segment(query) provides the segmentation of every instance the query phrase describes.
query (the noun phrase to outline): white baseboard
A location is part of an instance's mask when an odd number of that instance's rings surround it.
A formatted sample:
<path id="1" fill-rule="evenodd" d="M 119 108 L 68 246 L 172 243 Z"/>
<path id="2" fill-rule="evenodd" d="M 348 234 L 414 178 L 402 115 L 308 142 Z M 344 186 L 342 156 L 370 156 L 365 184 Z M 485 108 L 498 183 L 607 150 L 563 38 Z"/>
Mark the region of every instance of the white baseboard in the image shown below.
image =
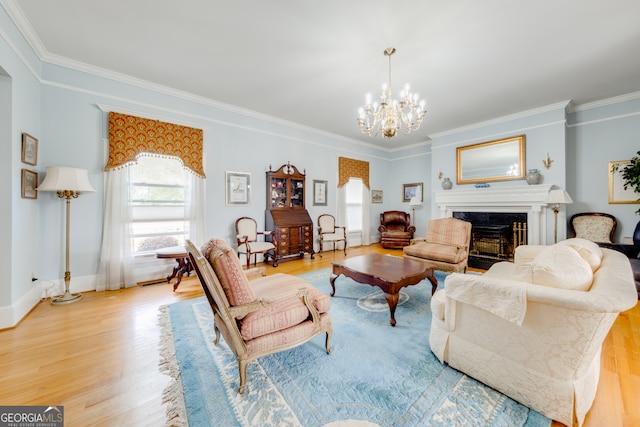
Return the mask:
<path id="1" fill-rule="evenodd" d="M 41 288 L 38 286 L 34 286 L 32 290 L 31 290 L 16 302 L 10 306 L 0 307 L 0 329 L 15 327 L 41 300 Z"/>

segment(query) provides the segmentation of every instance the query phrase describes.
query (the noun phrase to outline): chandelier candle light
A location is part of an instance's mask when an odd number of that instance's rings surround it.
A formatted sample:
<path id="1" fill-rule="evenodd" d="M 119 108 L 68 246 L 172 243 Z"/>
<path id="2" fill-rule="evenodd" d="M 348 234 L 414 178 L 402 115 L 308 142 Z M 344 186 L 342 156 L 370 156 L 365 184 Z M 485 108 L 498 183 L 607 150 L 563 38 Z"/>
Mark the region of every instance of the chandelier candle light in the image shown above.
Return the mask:
<path id="1" fill-rule="evenodd" d="M 380 102 L 372 102 L 371 95 L 367 94 L 365 107 L 359 109 L 358 123 L 363 134 L 375 137 L 380 131 L 388 140 L 396 136 L 398 131 L 404 134 L 408 134 L 419 129 L 426 112 L 424 100 L 420 101 L 418 95 L 410 92 L 408 83 L 400 94 L 399 100 L 392 99 L 391 73 L 391 56 L 396 52 L 396 48 L 386 48 L 383 54 L 389 57 L 389 84 L 383 84 L 380 98 Z"/>
<path id="2" fill-rule="evenodd" d="M 66 233 L 65 270 L 64 283 L 65 281 L 65 292 L 63 296 L 53 299 L 52 304 L 66 304 L 81 300 L 82 294 L 70 294 L 70 279 L 71 279 L 69 263 L 70 211 L 70 202 L 71 198 L 77 198 L 81 192 L 96 192 L 88 180 L 88 170 L 66 167 L 46 167 L 46 178 L 37 189 L 39 191 L 48 191 L 57 192 L 57 197 L 66 199 Z"/>

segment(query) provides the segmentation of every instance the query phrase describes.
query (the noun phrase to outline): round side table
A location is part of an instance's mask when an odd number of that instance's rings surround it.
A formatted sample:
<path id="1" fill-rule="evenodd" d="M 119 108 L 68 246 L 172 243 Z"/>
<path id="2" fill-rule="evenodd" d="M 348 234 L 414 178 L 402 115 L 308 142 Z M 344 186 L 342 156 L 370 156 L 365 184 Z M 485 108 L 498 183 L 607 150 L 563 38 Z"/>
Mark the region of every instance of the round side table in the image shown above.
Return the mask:
<path id="1" fill-rule="evenodd" d="M 184 246 L 175 246 L 159 249 L 155 253 L 157 258 L 162 259 L 175 259 L 178 265 L 173 268 L 172 274 L 167 277 L 167 282 L 171 282 L 174 277 L 177 277 L 176 281 L 173 286 L 173 291 L 175 292 L 179 285 L 185 273 L 188 277 L 193 268 L 191 264 L 188 253 Z"/>

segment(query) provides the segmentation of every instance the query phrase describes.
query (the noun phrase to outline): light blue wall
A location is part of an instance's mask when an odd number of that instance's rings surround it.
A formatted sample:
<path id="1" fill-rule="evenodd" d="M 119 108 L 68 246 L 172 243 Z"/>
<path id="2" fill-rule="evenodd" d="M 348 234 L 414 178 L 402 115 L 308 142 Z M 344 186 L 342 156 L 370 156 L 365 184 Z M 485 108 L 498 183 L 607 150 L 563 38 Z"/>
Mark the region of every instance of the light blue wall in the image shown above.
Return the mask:
<path id="1" fill-rule="evenodd" d="M 636 204 L 612 204 L 608 203 L 609 161 L 630 160 L 640 149 L 640 100 L 637 93 L 632 96 L 622 97 L 615 102 L 604 105 L 594 104 L 581 107 L 569 116 L 568 156 L 566 165 L 568 188 L 574 202 L 569 208 L 569 215 L 581 212 L 605 212 L 614 215 L 619 223 L 615 235 L 615 240 L 620 241 L 625 237 L 630 237 L 640 217 L 634 213 L 640 206 Z"/>
<path id="2" fill-rule="evenodd" d="M 37 138 L 41 138 L 41 86 L 37 78 L 41 65 L 26 42 L 5 13 L 4 9 L 0 9 L 0 87 L 1 120 L 0 143 L 2 150 L 0 173 L 3 185 L 2 193 L 4 202 L 0 210 L 0 268 L 5 278 L 0 285 L 0 328 L 13 325 L 29 311 L 39 300 L 37 288 L 31 280 L 32 272 L 36 272 L 39 260 L 39 209 L 37 200 L 21 198 L 21 169 L 25 168 L 40 173 L 41 160 L 36 167 L 21 163 L 21 133 L 26 132 Z"/>
<path id="3" fill-rule="evenodd" d="M 453 188 L 471 187 L 472 184 L 456 185 L 456 148 L 460 147 L 524 134 L 526 137 L 525 170 L 534 168 L 539 170 L 543 177 L 541 184 L 555 185 L 560 188 L 567 189 L 567 182 L 565 173 L 567 128 L 565 108 L 569 102 L 556 104 L 502 118 L 433 136 L 432 142 L 433 168 L 432 191 L 442 190 L 440 180 L 435 176 L 440 171 L 453 182 Z M 522 180 L 491 182 L 490 187 L 505 187 L 525 184 Z M 559 216 L 559 235 L 564 235 L 566 212 L 566 206 L 562 206 Z M 553 241 L 553 221 L 547 221 L 547 241 Z M 551 169 L 545 169 L 542 162 L 547 152 L 553 161 Z M 433 219 L 440 216 L 439 207 L 432 203 L 431 212 Z"/>
<path id="4" fill-rule="evenodd" d="M 3 114 L 0 146 L 9 156 L 2 156 L 5 199 L 12 201 L 0 208 L 0 268 L 11 281 L 0 283 L 0 327 L 12 326 L 38 302 L 39 291 L 31 281 L 32 272 L 42 280 L 60 281 L 64 273 L 64 202 L 51 193 L 40 193 L 37 200 L 20 199 L 20 169 L 27 168 L 37 171 L 43 179 L 46 166 L 62 165 L 88 169 L 90 181 L 97 190 L 71 201 L 71 276 L 87 283 L 95 280 L 101 242 L 103 198 L 103 171 L 107 146 L 107 111 L 114 110 L 201 128 L 204 132 L 207 228 L 209 236 L 217 236 L 233 242 L 233 224 L 239 216 L 252 216 L 264 223 L 265 195 L 265 173 L 270 165 L 275 169 L 288 161 L 308 173 L 307 207 L 313 220 L 321 213 L 336 213 L 337 158 L 342 156 L 370 162 L 371 189 L 383 190 L 384 203 L 371 205 L 371 237 L 376 238 L 380 212 L 393 209 L 411 211 L 409 204 L 402 201 L 402 184 L 422 182 L 424 186 L 424 205 L 414 212 L 418 235 L 425 235 L 427 220 L 440 214 L 433 204 L 433 192 L 440 189 L 439 170 L 455 182 L 455 147 L 525 133 L 527 137 L 527 168 L 540 168 L 545 183 L 567 188 L 576 203 L 568 207 L 566 215 L 588 209 L 613 213 L 619 218 L 620 236 L 628 236 L 639 218 L 632 213 L 639 205 L 608 205 L 606 162 L 630 158 L 640 148 L 637 137 L 640 132 L 640 94 L 633 94 L 619 102 L 593 105 L 567 115 L 563 103 L 432 136 L 432 142 L 403 150 L 377 149 L 365 144 L 170 90 L 159 90 L 148 83 L 89 74 L 55 65 L 40 62 L 4 12 L 0 8 L 0 67 L 7 75 L 0 78 L 0 110 Z M 252 173 L 253 194 L 250 207 L 226 207 L 224 201 L 225 170 Z M 39 139 L 38 166 L 31 167 L 20 162 L 20 134 L 26 131 Z M 328 180 L 328 207 L 313 206 L 311 190 L 313 179 Z M 544 169 L 541 162 L 547 151 L 554 160 L 552 169 Z M 496 183 L 491 186 L 522 185 L 523 181 Z"/>

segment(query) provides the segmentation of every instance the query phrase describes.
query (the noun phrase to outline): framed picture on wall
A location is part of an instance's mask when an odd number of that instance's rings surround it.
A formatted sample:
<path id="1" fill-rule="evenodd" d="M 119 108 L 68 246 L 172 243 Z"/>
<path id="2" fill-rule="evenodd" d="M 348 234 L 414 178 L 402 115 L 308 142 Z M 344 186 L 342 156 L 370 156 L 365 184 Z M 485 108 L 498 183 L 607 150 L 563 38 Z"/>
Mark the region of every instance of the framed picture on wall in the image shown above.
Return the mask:
<path id="1" fill-rule="evenodd" d="M 624 181 L 622 177 L 622 169 L 632 161 L 629 160 L 624 160 L 620 161 L 613 161 L 609 162 L 609 197 L 608 204 L 625 204 L 640 203 L 639 196 L 638 194 L 634 192 L 632 188 L 624 189 Z"/>
<path id="2" fill-rule="evenodd" d="M 383 203 L 383 191 L 381 190 L 371 190 L 371 203 Z"/>
<path id="3" fill-rule="evenodd" d="M 22 169 L 21 182 L 21 197 L 28 199 L 37 199 L 37 190 L 36 190 L 38 183 L 38 174 L 32 170 Z"/>
<path id="4" fill-rule="evenodd" d="M 313 180 L 313 206 L 327 206 L 327 181 L 323 180 Z"/>
<path id="5" fill-rule="evenodd" d="M 249 173 L 227 171 L 225 174 L 225 186 L 226 206 L 246 206 L 250 205 L 251 197 L 251 174 Z"/>
<path id="6" fill-rule="evenodd" d="M 423 201 L 423 183 L 413 183 L 409 184 L 403 184 L 403 197 L 402 202 L 408 202 L 414 197 L 418 197 L 420 201 Z"/>
<path id="7" fill-rule="evenodd" d="M 33 165 L 37 165 L 38 145 L 38 140 L 34 137 L 26 133 L 22 133 L 22 150 L 21 159 L 23 163 Z"/>

